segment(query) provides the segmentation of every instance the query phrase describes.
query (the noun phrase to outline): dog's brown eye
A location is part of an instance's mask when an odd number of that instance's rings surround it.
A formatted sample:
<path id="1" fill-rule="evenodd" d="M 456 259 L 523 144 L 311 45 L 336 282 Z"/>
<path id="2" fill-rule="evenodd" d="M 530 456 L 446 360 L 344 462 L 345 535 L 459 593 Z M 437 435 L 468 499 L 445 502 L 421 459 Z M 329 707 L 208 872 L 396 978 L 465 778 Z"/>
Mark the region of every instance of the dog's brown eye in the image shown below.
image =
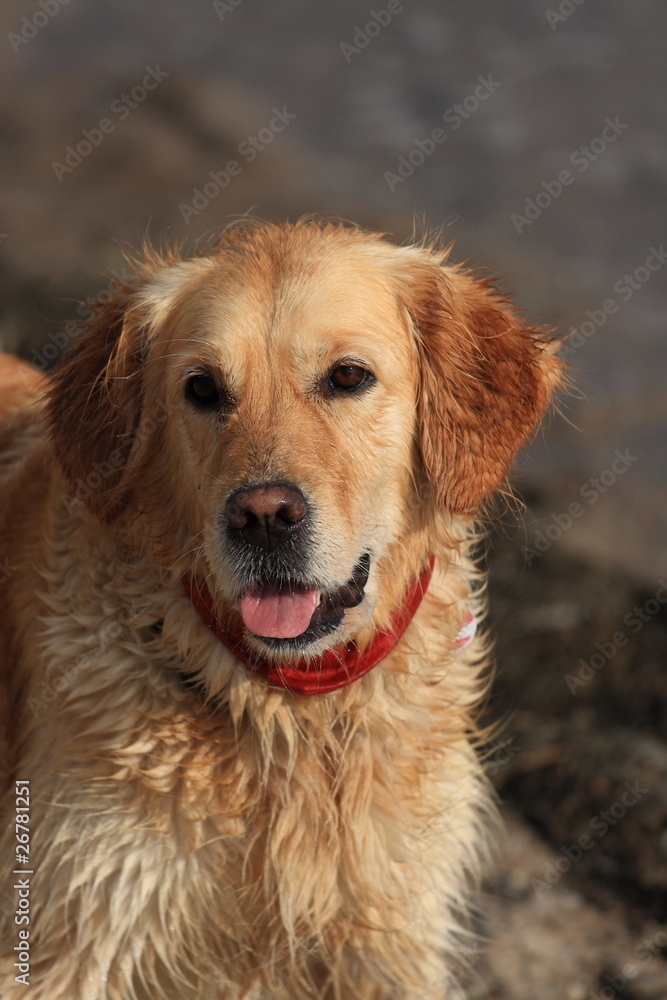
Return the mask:
<path id="1" fill-rule="evenodd" d="M 220 391 L 214 380 L 211 376 L 203 374 L 197 374 L 190 377 L 186 386 L 186 395 L 189 401 L 200 408 L 207 409 L 217 408 L 221 402 L 221 396 Z"/>
<path id="2" fill-rule="evenodd" d="M 335 367 L 331 372 L 329 378 L 331 386 L 335 389 L 349 392 L 353 392 L 371 384 L 374 379 L 373 375 L 366 369 L 358 365 L 351 365 L 343 364 Z"/>

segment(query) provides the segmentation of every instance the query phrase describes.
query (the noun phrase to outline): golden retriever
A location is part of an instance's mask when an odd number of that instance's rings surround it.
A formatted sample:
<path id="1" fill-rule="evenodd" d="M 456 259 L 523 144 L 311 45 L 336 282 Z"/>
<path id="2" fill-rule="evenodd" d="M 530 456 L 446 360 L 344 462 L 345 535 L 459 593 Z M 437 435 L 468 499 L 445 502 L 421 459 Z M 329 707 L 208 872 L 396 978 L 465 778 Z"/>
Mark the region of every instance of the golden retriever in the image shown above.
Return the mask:
<path id="1" fill-rule="evenodd" d="M 476 711 L 485 683 L 488 643 L 465 628 L 485 611 L 473 555 L 476 518 L 545 410 L 561 370 L 549 340 L 525 326 L 493 287 L 447 261 L 447 252 L 427 245 L 397 247 L 378 235 L 336 223 L 303 221 L 293 226 L 252 223 L 228 228 L 212 248 L 189 259 L 147 251 L 131 285 L 119 285 L 56 368 L 45 393 L 39 373 L 4 360 L 0 438 L 0 637 L 5 749 L 1 990 L 2 1000 L 261 1000 L 422 1000 L 458 996 L 461 959 L 475 950 L 465 923 L 494 811 L 476 751 Z"/>

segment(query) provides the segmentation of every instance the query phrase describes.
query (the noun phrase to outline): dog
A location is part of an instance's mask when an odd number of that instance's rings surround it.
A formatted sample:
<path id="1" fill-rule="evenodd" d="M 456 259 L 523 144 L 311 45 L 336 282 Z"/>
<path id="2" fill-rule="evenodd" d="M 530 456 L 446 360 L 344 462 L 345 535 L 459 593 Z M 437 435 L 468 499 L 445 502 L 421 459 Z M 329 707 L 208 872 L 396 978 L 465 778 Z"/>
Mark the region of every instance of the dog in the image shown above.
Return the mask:
<path id="1" fill-rule="evenodd" d="M 8 357 L 2 363 L 0 446 L 0 632 L 5 776 L 0 996 L 49 1000 L 424 1000 L 459 997 L 462 962 L 477 950 L 467 923 L 494 822 L 494 807 L 477 750 L 479 704 L 488 683 L 489 642 L 475 627 L 484 618 L 483 575 L 474 560 L 479 521 L 491 496 L 504 485 L 512 458 L 534 432 L 562 376 L 552 337 L 521 323 L 509 301 L 433 245 L 394 246 L 386 237 L 336 222 L 303 220 L 295 224 L 245 223 L 227 228 L 214 245 L 191 257 L 147 250 L 136 263 L 133 283 L 118 284 L 48 378 Z"/>

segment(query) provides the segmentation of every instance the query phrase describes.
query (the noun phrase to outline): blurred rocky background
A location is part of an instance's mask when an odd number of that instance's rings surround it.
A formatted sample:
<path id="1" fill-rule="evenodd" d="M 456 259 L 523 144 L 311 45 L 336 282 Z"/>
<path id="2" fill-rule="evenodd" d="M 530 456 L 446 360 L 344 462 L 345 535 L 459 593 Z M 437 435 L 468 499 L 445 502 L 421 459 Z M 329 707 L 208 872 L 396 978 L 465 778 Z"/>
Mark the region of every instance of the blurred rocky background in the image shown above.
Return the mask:
<path id="1" fill-rule="evenodd" d="M 504 859 L 490 887 L 482 923 L 492 942 L 486 956 L 470 954 L 471 994 L 501 1000 L 665 1000 L 667 996 L 667 436 L 666 239 L 667 141 L 665 130 L 667 7 L 651 0 L 517 0 L 513 4 L 380 0 L 375 4 L 217 0 L 190 5 L 172 0 L 4 0 L 0 13 L 0 335 L 2 346 L 49 368 L 72 337 L 72 322 L 126 270 L 123 253 L 147 239 L 196 245 L 238 213 L 277 218 L 329 212 L 404 238 L 441 228 L 456 240 L 455 257 L 501 277 L 529 314 L 572 334 L 565 352 L 576 385 L 520 465 L 515 483 L 528 508 L 521 516 L 501 509 L 491 545 L 491 594 L 500 665 L 488 717 L 505 719 L 504 731 L 490 740 L 486 767 L 498 789 L 508 823 Z"/>

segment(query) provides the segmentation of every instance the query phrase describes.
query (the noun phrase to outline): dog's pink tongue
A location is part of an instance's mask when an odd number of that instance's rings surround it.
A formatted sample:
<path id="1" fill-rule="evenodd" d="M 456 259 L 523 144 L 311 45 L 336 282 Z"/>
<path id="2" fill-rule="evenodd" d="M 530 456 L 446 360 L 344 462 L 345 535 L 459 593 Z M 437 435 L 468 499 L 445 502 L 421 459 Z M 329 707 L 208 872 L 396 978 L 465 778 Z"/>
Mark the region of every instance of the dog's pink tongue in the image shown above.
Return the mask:
<path id="1" fill-rule="evenodd" d="M 249 591 L 241 598 L 241 612 L 245 626 L 256 635 L 265 637 L 284 638 L 293 638 L 304 632 L 308 627 L 313 614 L 319 602 L 319 591 L 312 589 L 290 593 L 268 593 L 261 591 Z"/>

